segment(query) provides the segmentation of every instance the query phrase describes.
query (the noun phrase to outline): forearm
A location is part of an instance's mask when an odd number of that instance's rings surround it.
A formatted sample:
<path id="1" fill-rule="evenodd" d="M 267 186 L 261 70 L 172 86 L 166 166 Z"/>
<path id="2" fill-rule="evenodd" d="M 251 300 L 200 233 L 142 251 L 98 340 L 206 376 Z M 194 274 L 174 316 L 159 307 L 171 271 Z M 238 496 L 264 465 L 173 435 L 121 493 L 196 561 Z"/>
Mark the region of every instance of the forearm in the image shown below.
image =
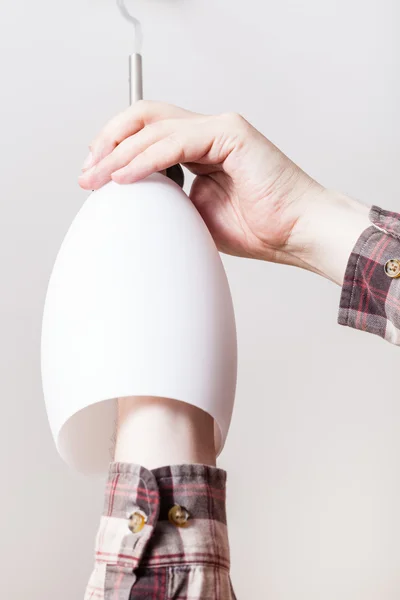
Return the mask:
<path id="1" fill-rule="evenodd" d="M 163 398 L 147 397 L 137 397 L 135 398 L 119 398 L 118 403 L 118 412 L 117 435 L 115 454 L 115 461 L 140 464 L 147 468 L 152 469 L 169 464 L 204 464 L 215 467 L 216 457 L 214 439 L 214 422 L 211 416 L 199 409 L 189 404 Z"/>
<path id="2" fill-rule="evenodd" d="M 294 264 L 319 274 L 331 280 L 339 285 L 342 285 L 349 258 L 354 247 L 362 232 L 371 225 L 368 217 L 370 208 L 359 202 L 343 194 L 330 190 L 323 190 L 318 197 L 311 199 L 306 205 L 300 227 L 294 233 L 296 247 L 300 248 L 294 257 Z"/>
<path id="3" fill-rule="evenodd" d="M 225 494 L 226 472 L 215 468 L 214 422 L 211 416 L 194 406 L 165 398 L 149 397 L 118 398 L 117 440 L 114 461 L 110 466 L 104 502 L 104 509 L 96 539 L 95 565 L 86 589 L 85 600 L 96 596 L 106 598 L 117 595 L 121 597 L 149 598 L 159 591 L 163 598 L 166 590 L 174 597 L 197 598 L 197 592 L 201 589 L 204 596 L 212 597 L 217 586 L 223 600 L 233 600 L 229 575 L 229 546 L 226 523 Z"/>
<path id="4" fill-rule="evenodd" d="M 323 190 L 318 197 L 309 198 L 303 219 L 295 232 L 297 247 L 302 249 L 293 254 L 292 264 L 315 272 L 341 285 L 342 289 L 338 322 L 343 325 L 375 334 L 396 345 L 400 344 L 400 214 L 383 210 L 375 206 L 370 208 L 344 195 L 335 192 Z"/>

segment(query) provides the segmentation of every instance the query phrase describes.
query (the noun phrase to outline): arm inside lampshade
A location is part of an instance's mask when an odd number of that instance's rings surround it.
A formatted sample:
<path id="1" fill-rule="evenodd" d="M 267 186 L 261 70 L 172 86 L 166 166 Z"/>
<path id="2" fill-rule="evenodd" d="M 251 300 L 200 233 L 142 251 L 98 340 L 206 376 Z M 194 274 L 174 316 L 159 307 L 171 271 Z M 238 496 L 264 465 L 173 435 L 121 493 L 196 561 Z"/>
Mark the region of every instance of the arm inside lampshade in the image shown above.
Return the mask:
<path id="1" fill-rule="evenodd" d="M 165 398 L 149 397 L 118 398 L 118 415 L 116 436 L 115 457 L 115 462 L 127 462 L 139 464 L 151 469 L 170 464 L 204 464 L 215 467 L 216 462 L 216 452 L 214 440 L 214 420 L 209 414 L 193 405 Z"/>

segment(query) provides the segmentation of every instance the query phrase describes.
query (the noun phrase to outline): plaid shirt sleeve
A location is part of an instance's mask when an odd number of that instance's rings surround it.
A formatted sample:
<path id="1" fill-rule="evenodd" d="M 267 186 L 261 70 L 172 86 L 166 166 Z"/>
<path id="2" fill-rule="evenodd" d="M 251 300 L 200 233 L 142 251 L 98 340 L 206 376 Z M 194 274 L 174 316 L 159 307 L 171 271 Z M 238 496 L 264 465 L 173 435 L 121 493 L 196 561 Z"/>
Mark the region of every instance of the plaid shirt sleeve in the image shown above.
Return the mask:
<path id="1" fill-rule="evenodd" d="M 111 463 L 106 487 L 104 509 L 96 539 L 95 564 L 86 591 L 84 600 L 235 600 L 229 574 L 230 562 L 225 503 L 226 474 L 223 470 L 202 465 L 187 465 L 164 467 L 153 470 L 129 463 Z"/>
<path id="2" fill-rule="evenodd" d="M 389 212 L 373 206 L 370 212 L 371 227 L 365 230 L 357 242 L 347 265 L 341 297 L 339 315 L 339 324 L 375 334 L 396 345 L 400 344 L 400 214 Z"/>

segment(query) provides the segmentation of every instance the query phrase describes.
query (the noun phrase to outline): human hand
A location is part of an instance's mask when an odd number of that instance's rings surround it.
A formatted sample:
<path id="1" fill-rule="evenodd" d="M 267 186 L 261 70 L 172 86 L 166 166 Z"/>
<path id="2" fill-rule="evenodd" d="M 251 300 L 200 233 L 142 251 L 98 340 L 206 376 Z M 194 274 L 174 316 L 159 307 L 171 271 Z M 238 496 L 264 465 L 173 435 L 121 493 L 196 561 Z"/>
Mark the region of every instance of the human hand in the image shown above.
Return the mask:
<path id="1" fill-rule="evenodd" d="M 111 180 L 121 184 L 132 183 L 181 162 L 196 175 L 190 194 L 191 199 L 206 223 L 219 249 L 227 254 L 290 264 L 310 269 L 336 280 L 342 277 L 343 265 L 332 274 L 321 269 L 315 254 L 321 250 L 318 235 L 321 219 L 333 217 L 332 207 L 336 200 L 319 184 L 304 172 L 241 116 L 231 113 L 218 116 L 209 116 L 190 112 L 170 105 L 146 101 L 140 101 L 110 121 L 91 145 L 91 164 L 86 165 L 78 181 L 83 189 L 95 190 Z"/>

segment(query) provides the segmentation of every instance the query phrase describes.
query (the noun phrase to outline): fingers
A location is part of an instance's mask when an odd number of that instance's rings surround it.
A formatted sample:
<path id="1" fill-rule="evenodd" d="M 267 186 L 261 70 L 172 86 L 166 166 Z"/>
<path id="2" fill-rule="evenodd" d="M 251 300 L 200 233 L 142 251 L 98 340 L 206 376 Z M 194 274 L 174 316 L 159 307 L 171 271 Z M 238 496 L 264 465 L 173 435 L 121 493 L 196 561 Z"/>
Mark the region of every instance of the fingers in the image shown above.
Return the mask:
<path id="1" fill-rule="evenodd" d="M 175 143 L 171 137 L 167 137 L 157 142 L 148 148 L 126 166 L 112 174 L 111 179 L 121 184 L 131 183 L 138 181 L 156 172 L 162 171 L 180 162 L 179 157 L 181 154 L 181 148 Z"/>
<path id="2" fill-rule="evenodd" d="M 135 135 L 129 137 L 123 141 L 109 154 L 96 165 L 82 174 L 79 179 L 79 184 L 85 189 L 97 189 L 106 183 L 111 180 L 111 174 L 127 165 L 139 154 L 162 138 L 170 134 L 173 131 L 175 120 L 163 121 L 147 126 Z"/>
<path id="3" fill-rule="evenodd" d="M 196 162 L 206 158 L 210 151 L 214 140 L 213 132 L 209 125 L 204 123 L 181 121 L 178 126 L 174 127 L 169 135 L 163 137 L 136 156 L 128 165 L 112 174 L 112 179 L 121 184 L 134 182 L 179 163 Z"/>
<path id="4" fill-rule="evenodd" d="M 114 151 L 97 165 L 82 175 L 79 180 L 80 185 L 85 189 L 97 189 L 112 179 L 119 183 L 131 183 L 139 180 L 151 174 L 168 168 L 178 163 L 199 163 L 215 165 L 219 165 L 226 157 L 229 145 L 223 143 L 224 135 L 224 123 L 216 117 L 191 117 L 157 122 L 146 127 L 120 144 Z"/>
<path id="5" fill-rule="evenodd" d="M 91 154 L 88 161 L 84 166 L 84 171 L 96 164 L 115 149 L 123 140 L 135 134 L 147 125 L 163 120 L 172 119 L 189 118 L 197 114 L 171 105 L 162 103 L 147 101 L 139 101 L 109 121 L 99 134 L 93 141 L 90 146 Z"/>

